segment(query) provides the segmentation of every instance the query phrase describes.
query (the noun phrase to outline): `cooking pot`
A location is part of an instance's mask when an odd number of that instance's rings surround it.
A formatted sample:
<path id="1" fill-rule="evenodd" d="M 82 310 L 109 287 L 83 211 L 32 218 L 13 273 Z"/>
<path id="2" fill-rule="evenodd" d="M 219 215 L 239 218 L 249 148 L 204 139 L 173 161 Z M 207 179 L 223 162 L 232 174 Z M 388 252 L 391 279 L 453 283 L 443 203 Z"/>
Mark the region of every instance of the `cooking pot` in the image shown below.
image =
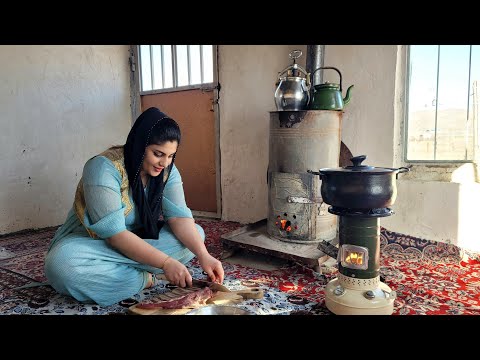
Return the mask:
<path id="1" fill-rule="evenodd" d="M 354 164 L 340 168 L 324 168 L 316 172 L 309 170 L 306 171 L 319 176 L 322 181 L 321 188 L 321 195 L 324 202 L 335 207 L 354 209 L 375 209 L 389 207 L 395 202 L 397 194 L 396 180 L 399 173 L 408 172 L 410 169 L 406 167 L 392 168 L 375 167 L 361 164 L 366 158 L 365 154 L 349 159 Z"/>

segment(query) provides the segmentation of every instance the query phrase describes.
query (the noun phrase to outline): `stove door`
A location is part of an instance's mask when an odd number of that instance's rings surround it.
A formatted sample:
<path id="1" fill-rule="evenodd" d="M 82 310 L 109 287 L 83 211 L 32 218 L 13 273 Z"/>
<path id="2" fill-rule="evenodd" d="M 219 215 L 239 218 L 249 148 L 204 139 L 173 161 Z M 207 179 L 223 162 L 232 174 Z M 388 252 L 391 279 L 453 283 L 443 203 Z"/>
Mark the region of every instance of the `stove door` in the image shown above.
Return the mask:
<path id="1" fill-rule="evenodd" d="M 300 243 L 324 240 L 329 240 L 335 237 L 336 233 L 336 216 L 327 212 L 328 205 L 323 203 L 320 196 L 320 182 L 319 177 L 307 173 L 299 174 L 295 173 L 273 172 L 269 172 L 268 176 L 269 194 L 268 192 L 269 210 L 267 221 L 267 231 L 270 235 L 283 240 Z"/>

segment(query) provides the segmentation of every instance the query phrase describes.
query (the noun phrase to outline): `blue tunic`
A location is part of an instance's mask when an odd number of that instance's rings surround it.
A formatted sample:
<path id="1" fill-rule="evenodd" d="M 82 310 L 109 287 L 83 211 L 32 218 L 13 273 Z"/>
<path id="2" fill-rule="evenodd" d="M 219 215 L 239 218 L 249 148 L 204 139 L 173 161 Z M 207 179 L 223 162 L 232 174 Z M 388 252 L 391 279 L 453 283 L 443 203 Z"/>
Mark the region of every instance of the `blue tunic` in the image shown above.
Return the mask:
<path id="1" fill-rule="evenodd" d="M 141 226 L 138 210 L 129 191 L 129 197 L 132 210 L 125 216 L 126 205 L 122 200 L 120 188 L 122 180 L 120 173 L 109 159 L 103 156 L 98 156 L 88 160 L 84 167 L 82 178 L 86 206 L 84 227 L 72 207 L 64 223 L 57 231 L 51 242 L 45 261 L 45 273 L 50 285 L 59 293 L 69 295 L 82 302 L 94 302 L 105 307 L 132 296 L 143 290 L 148 282 L 148 273 L 159 273 L 164 270 L 139 263 L 127 257 L 109 245 L 105 239 L 125 230 L 135 230 Z M 170 218 L 179 217 L 193 218 L 190 210 L 185 202 L 182 180 L 177 168 L 173 166 L 170 176 L 165 186 L 163 197 L 163 216 L 166 221 Z M 176 238 L 166 222 L 158 234 L 158 239 L 144 239 L 150 244 L 168 255 L 185 264 L 195 255 Z M 100 238 L 96 240 L 89 236 L 86 226 Z M 204 241 L 205 237 L 203 229 L 197 223 L 196 226 Z"/>

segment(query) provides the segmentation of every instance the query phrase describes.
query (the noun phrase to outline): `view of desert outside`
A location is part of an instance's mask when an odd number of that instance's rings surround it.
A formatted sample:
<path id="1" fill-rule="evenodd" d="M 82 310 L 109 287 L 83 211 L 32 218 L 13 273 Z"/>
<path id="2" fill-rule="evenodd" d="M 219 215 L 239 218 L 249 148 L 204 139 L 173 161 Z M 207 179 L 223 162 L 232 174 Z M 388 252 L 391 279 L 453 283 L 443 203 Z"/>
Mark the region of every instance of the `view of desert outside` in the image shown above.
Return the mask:
<path id="1" fill-rule="evenodd" d="M 478 120 L 478 82 L 480 78 L 480 46 L 460 45 L 441 45 L 438 78 L 438 95 L 437 91 L 437 81 L 438 45 L 411 45 L 410 50 L 410 80 L 408 98 L 408 126 L 407 135 L 408 141 L 407 160 L 474 160 L 474 147 L 478 147 L 479 131 Z M 471 71 L 469 80 L 469 66 Z"/>

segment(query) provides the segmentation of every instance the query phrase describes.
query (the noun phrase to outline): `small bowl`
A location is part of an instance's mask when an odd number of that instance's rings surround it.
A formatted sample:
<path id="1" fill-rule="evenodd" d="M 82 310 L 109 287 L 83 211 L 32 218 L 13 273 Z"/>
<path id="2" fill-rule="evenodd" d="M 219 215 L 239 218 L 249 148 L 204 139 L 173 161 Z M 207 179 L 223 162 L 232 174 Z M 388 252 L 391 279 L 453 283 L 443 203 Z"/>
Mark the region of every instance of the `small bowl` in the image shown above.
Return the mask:
<path id="1" fill-rule="evenodd" d="M 256 315 L 253 312 L 236 307 L 232 306 L 216 305 L 211 305 L 207 306 L 204 306 L 190 311 L 185 314 L 187 315 Z"/>

